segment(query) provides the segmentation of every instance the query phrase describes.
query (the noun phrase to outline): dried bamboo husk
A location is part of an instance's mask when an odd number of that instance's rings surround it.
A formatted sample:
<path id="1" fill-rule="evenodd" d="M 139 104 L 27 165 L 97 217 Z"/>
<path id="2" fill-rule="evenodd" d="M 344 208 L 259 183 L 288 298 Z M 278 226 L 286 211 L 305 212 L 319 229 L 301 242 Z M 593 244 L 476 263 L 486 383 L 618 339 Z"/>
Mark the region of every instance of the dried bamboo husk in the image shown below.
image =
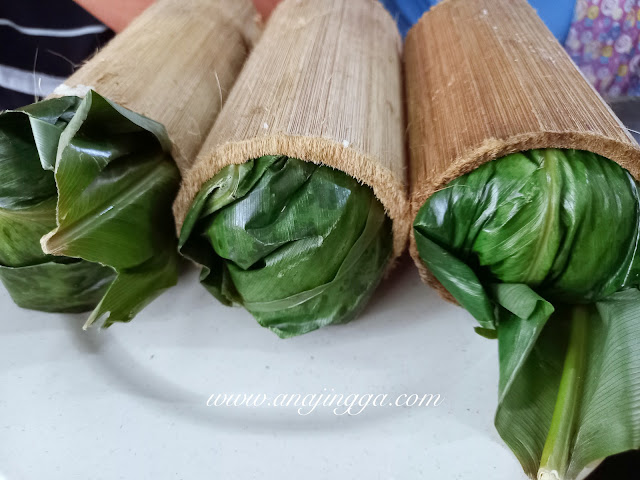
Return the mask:
<path id="1" fill-rule="evenodd" d="M 629 171 L 636 179 L 640 179 L 640 149 L 631 135 L 582 75 L 558 42 L 525 0 L 447 0 L 425 14 L 409 33 L 405 46 L 405 66 L 409 127 L 411 194 L 411 221 L 428 197 L 454 179 L 471 171 L 486 162 L 516 152 L 538 148 L 558 148 L 587 150 L 613 160 Z M 411 232 L 410 251 L 424 281 L 432 285 L 448 300 L 454 300 L 427 270 L 418 255 L 413 232 Z"/>
<path id="2" fill-rule="evenodd" d="M 173 144 L 173 157 L 183 173 L 190 167 L 212 126 L 260 31 L 257 13 L 250 0 L 160 0 L 153 4 L 55 91 L 53 96 L 75 95 L 83 96 L 90 87 L 103 96 L 127 108 L 165 125 Z"/>
<path id="3" fill-rule="evenodd" d="M 408 233 L 407 201 L 400 51 L 401 43 L 395 22 L 379 3 L 373 0 L 285 0 L 274 11 L 260 40 L 249 58 L 192 169 L 183 179 L 183 184 L 173 209 L 179 230 L 192 201 L 202 185 L 226 165 L 242 163 L 266 155 L 279 154 L 327 165 L 343 171 L 371 187 L 393 222 L 395 256 L 399 255 L 405 247 Z"/>

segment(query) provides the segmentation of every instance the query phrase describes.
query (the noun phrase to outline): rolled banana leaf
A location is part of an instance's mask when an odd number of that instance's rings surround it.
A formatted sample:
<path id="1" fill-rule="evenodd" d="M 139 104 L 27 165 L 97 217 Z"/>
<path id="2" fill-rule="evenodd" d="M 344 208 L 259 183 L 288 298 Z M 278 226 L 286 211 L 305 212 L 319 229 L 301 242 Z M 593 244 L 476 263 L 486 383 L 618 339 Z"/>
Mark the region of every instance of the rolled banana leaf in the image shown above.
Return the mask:
<path id="1" fill-rule="evenodd" d="M 346 323 L 361 311 L 388 268 L 405 247 L 409 226 L 407 212 L 399 36 L 394 21 L 378 2 L 367 0 L 285 0 L 275 9 L 258 44 L 250 56 L 203 147 L 193 168 L 186 174 L 174 208 L 180 233 L 179 252 L 202 267 L 201 282 L 221 303 L 245 306 L 260 324 L 284 338 L 306 333 L 327 325 Z"/>
<path id="2" fill-rule="evenodd" d="M 453 181 L 429 198 L 414 219 L 414 233 L 419 256 L 439 282 L 478 320 L 480 334 L 498 339 L 500 363 L 499 405 L 496 415 L 496 427 L 530 476 L 542 475 L 546 478 L 575 478 L 589 463 L 623 451 L 640 448 L 640 384 L 636 378 L 640 368 L 640 262 L 637 250 L 640 237 L 640 208 L 638 186 L 629 173 L 614 162 L 586 151 L 547 149 L 514 154 L 492 161 Z"/>
<path id="3" fill-rule="evenodd" d="M 85 325 L 127 322 L 150 301 L 177 281 L 178 262 L 177 239 L 171 207 L 180 182 L 179 168 L 184 171 L 190 168 L 221 108 L 226 92 L 230 90 L 259 31 L 255 10 L 250 0 L 158 0 L 59 87 L 47 101 L 0 115 L 0 171 L 3 183 L 0 187 L 0 277 L 18 306 L 46 311 L 71 312 L 94 310 Z"/>
<path id="4" fill-rule="evenodd" d="M 203 267 L 201 282 L 220 302 L 229 305 L 235 302 L 245 307 L 263 327 L 267 327 L 283 338 L 299 335 L 326 325 L 348 322 L 359 313 L 381 279 L 392 253 L 392 237 L 391 222 L 371 190 L 343 172 L 284 156 L 265 156 L 244 164 L 227 166 L 202 187 L 186 217 L 180 237 L 180 252 Z"/>
<path id="5" fill-rule="evenodd" d="M 3 179 L 0 189 L 0 278 L 15 302 L 21 307 L 52 312 L 80 312 L 94 309 L 86 325 L 102 317 L 106 326 L 116 322 L 126 322 L 165 289 L 176 283 L 178 262 L 171 205 L 178 188 L 180 175 L 169 153 L 170 143 L 163 126 L 149 119 L 120 107 L 91 90 L 84 98 L 70 97 L 51 99 L 17 110 L 0 113 L 0 174 Z"/>
<path id="6" fill-rule="evenodd" d="M 640 448 L 640 334 L 640 293 L 638 289 L 638 257 L 640 149 L 630 133 L 586 81 L 525 0 L 448 0 L 429 11 L 408 34 L 405 52 L 411 161 L 412 229 L 410 250 L 423 278 L 446 299 L 459 303 L 476 318 L 478 334 L 498 340 L 500 377 L 495 427 L 530 477 L 545 480 L 574 480 L 593 462 L 622 451 Z"/>

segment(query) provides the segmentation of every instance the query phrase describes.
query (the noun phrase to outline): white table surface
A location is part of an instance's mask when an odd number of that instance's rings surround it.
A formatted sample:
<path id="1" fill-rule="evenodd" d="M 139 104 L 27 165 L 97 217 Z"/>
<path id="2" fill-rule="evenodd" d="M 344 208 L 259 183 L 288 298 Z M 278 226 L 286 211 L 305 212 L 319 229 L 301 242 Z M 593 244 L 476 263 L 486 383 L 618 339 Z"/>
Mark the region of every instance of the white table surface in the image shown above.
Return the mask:
<path id="1" fill-rule="evenodd" d="M 351 479 L 472 479 L 517 480 L 526 478 L 515 458 L 501 441 L 492 424 L 497 400 L 497 344 L 473 333 L 474 321 L 466 311 L 442 301 L 435 292 L 420 283 L 416 270 L 407 258 L 383 284 L 361 317 L 348 325 L 331 327 L 285 341 L 259 326 L 243 309 L 220 306 L 197 282 L 197 271 L 191 267 L 182 276 L 180 284 L 155 301 L 131 323 L 85 332 L 80 328 L 86 316 L 37 313 L 17 308 L 0 285 L 0 480 L 111 479 Z M 273 397 L 282 393 L 324 393 L 332 391 L 338 394 L 387 393 L 391 399 L 400 394 L 438 393 L 445 399 L 439 407 L 371 407 L 354 416 L 337 416 L 328 408 L 319 408 L 305 417 L 298 414 L 295 407 L 206 407 L 207 400 L 212 393 L 263 393 Z"/>

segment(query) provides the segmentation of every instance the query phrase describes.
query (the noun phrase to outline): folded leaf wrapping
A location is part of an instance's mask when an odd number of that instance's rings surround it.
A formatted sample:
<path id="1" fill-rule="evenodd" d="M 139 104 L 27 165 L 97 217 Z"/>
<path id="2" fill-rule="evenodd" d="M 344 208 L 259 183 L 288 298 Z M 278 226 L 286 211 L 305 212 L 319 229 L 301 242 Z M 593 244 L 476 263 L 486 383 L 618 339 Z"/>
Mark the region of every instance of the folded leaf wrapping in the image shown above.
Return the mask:
<path id="1" fill-rule="evenodd" d="M 242 305 L 263 325 L 284 338 L 305 333 L 331 323 L 347 322 L 358 313 L 377 285 L 386 267 L 392 251 L 391 223 L 372 191 L 342 172 L 287 157 L 267 156 L 244 164 L 226 166 L 201 189 L 183 224 L 180 246 L 182 253 L 203 266 L 202 283 L 216 298 L 226 304 L 237 303 Z"/>
<path id="2" fill-rule="evenodd" d="M 640 368 L 640 306 L 638 245 L 640 228 L 639 188 L 629 173 L 615 163 L 588 152 L 547 149 L 511 155 L 489 163 L 449 183 L 446 188 L 433 194 L 419 211 L 414 222 L 414 235 L 420 258 L 447 290 L 478 320 L 485 335 L 497 330 L 500 358 L 500 390 L 496 426 L 530 475 L 536 475 L 541 464 L 547 466 L 543 452 L 545 444 L 561 436 L 550 431 L 555 408 L 562 404 L 559 394 L 560 381 L 565 377 L 571 334 L 576 330 L 586 335 L 581 358 L 586 364 L 578 369 L 579 381 L 574 390 L 576 397 L 557 418 L 569 423 L 562 455 L 552 465 L 561 478 L 575 478 L 587 464 L 610 455 L 640 447 L 640 386 L 634 379 Z M 589 314 L 573 323 L 570 319 L 579 308 L 588 308 Z"/>
<path id="3" fill-rule="evenodd" d="M 0 189 L 0 277 L 18 306 L 47 311 L 74 312 L 94 309 L 86 325 L 102 318 L 104 326 L 130 319 L 166 288 L 176 283 L 179 257 L 171 208 L 181 177 L 171 154 L 182 169 L 188 168 L 218 113 L 225 93 L 232 86 L 256 34 L 255 10 L 249 0 L 210 2 L 206 0 L 162 0 L 154 4 L 54 93 L 54 98 L 17 110 L 0 114 L 0 172 L 4 181 Z"/>
<path id="4" fill-rule="evenodd" d="M 174 208 L 181 235 L 181 252 L 203 267 L 201 281 L 223 303 L 241 303 L 259 322 L 284 338 L 304 333 L 325 325 L 348 321 L 360 311 L 388 266 L 404 249 L 408 232 L 403 136 L 403 115 L 398 32 L 392 19 L 378 2 L 371 0 L 284 0 L 273 13 L 262 36 L 233 89 L 193 168 L 186 174 Z"/>
<path id="5" fill-rule="evenodd" d="M 405 48 L 410 131 L 412 210 L 411 252 L 424 278 L 446 298 L 457 301 L 476 318 L 480 335 L 498 339 L 500 366 L 499 401 L 495 421 L 499 433 L 519 459 L 527 475 L 541 479 L 574 479 L 590 463 L 615 453 L 640 447 L 640 385 L 635 379 L 640 368 L 640 300 L 637 253 L 640 210 L 636 180 L 640 165 L 640 150 L 628 132 L 579 73 L 526 2 L 518 0 L 447 0 L 425 15 L 409 34 Z"/>
<path id="6" fill-rule="evenodd" d="M 22 307 L 58 312 L 90 310 L 98 304 L 89 321 L 110 313 L 107 323 L 130 320 L 146 303 L 177 280 L 176 243 L 169 214 L 171 204 L 179 183 L 179 173 L 168 152 L 170 145 L 163 126 L 111 103 L 91 90 L 82 100 L 74 97 L 52 99 L 0 115 L 0 169 L 6 181 L 0 188 L 0 277 L 16 303 Z"/>

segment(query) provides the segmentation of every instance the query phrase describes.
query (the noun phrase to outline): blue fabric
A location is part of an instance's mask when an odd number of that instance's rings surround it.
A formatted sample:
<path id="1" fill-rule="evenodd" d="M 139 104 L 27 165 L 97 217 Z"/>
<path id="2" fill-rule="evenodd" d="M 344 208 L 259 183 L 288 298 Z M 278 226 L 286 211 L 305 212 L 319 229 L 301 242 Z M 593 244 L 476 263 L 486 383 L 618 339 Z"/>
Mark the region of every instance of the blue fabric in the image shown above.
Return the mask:
<path id="1" fill-rule="evenodd" d="M 537 10 L 538 14 L 560 43 L 564 45 L 566 39 L 572 22 L 576 0 L 529 0 L 529 3 Z"/>
<path id="2" fill-rule="evenodd" d="M 437 1 L 431 0 L 380 0 L 396 20 L 399 29 L 404 39 L 408 31 L 433 4 L 437 3 Z"/>
<path id="3" fill-rule="evenodd" d="M 576 0 L 529 0 L 529 2 L 537 11 L 539 15 L 561 44 L 565 42 L 572 20 Z M 381 0 L 382 2 L 396 20 L 400 31 L 404 37 L 408 31 L 430 7 L 438 2 L 438 0 Z M 487 0 L 489 6 L 491 0 Z"/>

